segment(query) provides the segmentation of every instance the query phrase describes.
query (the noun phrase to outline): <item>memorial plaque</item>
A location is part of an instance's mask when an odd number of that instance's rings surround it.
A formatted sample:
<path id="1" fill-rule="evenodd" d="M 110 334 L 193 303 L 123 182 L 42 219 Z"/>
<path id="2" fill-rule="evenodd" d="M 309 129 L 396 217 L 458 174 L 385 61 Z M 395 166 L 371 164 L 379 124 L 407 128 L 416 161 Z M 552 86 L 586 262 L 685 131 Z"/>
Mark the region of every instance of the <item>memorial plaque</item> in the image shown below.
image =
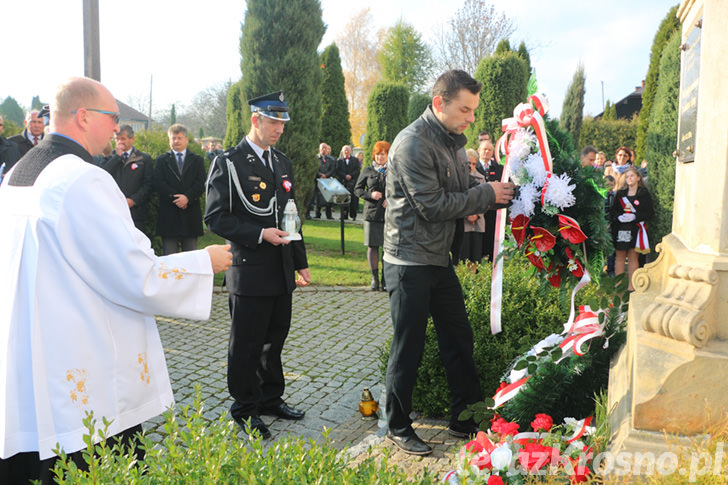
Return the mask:
<path id="1" fill-rule="evenodd" d="M 685 163 L 695 161 L 695 149 L 698 93 L 700 66 L 700 46 L 702 19 L 693 26 L 688 34 L 685 42 L 681 47 L 682 51 L 681 60 L 681 73 L 679 110 L 680 114 L 678 136 L 678 161 Z"/>

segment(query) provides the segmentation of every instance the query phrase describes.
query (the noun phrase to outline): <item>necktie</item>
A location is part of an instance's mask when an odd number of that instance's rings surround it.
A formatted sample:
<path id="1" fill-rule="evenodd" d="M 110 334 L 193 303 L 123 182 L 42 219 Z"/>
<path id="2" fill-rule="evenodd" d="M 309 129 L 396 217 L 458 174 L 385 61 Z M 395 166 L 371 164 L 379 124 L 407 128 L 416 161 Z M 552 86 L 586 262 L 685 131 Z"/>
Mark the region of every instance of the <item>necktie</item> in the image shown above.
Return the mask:
<path id="1" fill-rule="evenodd" d="M 38 136 L 34 136 L 34 146 L 37 146 L 38 142 Z"/>
<path id="2" fill-rule="evenodd" d="M 127 153 L 123 153 L 122 156 L 122 158 L 125 164 L 128 160 L 129 156 Z"/>
<path id="3" fill-rule="evenodd" d="M 272 168 L 269 159 L 269 153 L 266 149 L 263 153 L 263 162 L 266 167 L 272 170 Z"/>
<path id="4" fill-rule="evenodd" d="M 183 167 L 183 162 L 182 153 L 177 153 L 176 152 L 178 168 L 181 175 Z"/>

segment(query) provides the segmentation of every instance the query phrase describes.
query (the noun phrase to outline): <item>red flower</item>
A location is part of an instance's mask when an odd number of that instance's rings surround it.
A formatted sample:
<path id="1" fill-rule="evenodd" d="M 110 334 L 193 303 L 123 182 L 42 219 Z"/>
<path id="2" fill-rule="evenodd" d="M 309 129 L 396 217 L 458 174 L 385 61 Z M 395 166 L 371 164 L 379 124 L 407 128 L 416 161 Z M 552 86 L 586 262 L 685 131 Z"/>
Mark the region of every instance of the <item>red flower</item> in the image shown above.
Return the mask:
<path id="1" fill-rule="evenodd" d="M 530 221 L 531 220 L 522 213 L 511 220 L 511 231 L 517 243 L 518 248 L 521 248 L 525 238 L 526 229 Z"/>
<path id="2" fill-rule="evenodd" d="M 518 433 L 519 426 L 518 423 L 512 422 L 508 422 L 502 418 L 498 418 L 492 424 L 491 428 L 494 432 L 498 433 L 504 437 L 510 435 L 514 435 Z"/>
<path id="3" fill-rule="evenodd" d="M 534 473 L 547 464 L 553 462 L 558 463 L 559 454 L 557 449 L 537 443 L 530 442 L 524 444 L 522 449 L 518 455 L 518 459 L 521 466 L 531 473 Z"/>
<path id="4" fill-rule="evenodd" d="M 491 475 L 487 481 L 487 485 L 503 485 L 504 483 L 501 477 L 496 475 Z"/>
<path id="5" fill-rule="evenodd" d="M 568 269 L 575 277 L 580 278 L 584 275 L 584 270 L 583 265 L 579 262 L 574 253 L 568 246 L 565 250 L 567 258 L 569 259 L 568 264 Z"/>
<path id="6" fill-rule="evenodd" d="M 529 243 L 525 250 L 525 254 L 527 258 L 531 263 L 534 266 L 540 270 L 546 270 L 545 264 L 539 254 L 536 254 L 536 248 Z"/>
<path id="7" fill-rule="evenodd" d="M 574 474 L 570 476 L 570 482 L 575 483 L 588 482 L 588 476 L 590 472 L 587 467 L 578 467 Z"/>
<path id="8" fill-rule="evenodd" d="M 534 234 L 529 240 L 534 244 L 536 248 L 539 252 L 544 253 L 549 250 L 555 245 L 556 239 L 549 231 L 543 228 L 539 227 L 532 227 L 531 228 Z"/>
<path id="9" fill-rule="evenodd" d="M 547 278 L 550 283 L 556 288 L 560 287 L 561 283 L 562 276 L 563 266 L 559 266 L 556 271 L 555 271 Z M 553 264 L 550 264 L 548 270 L 550 274 Z"/>
<path id="10" fill-rule="evenodd" d="M 580 228 L 578 222 L 572 218 L 561 214 L 558 215 L 559 223 L 559 231 L 564 238 L 571 243 L 578 244 L 587 239 L 587 237 Z"/>
<path id="11" fill-rule="evenodd" d="M 540 430 L 542 430 L 546 432 L 550 431 L 550 430 L 553 425 L 553 419 L 549 415 L 542 413 L 538 413 L 540 414 L 536 414 L 535 419 L 531 423 L 533 430 L 537 432 Z"/>

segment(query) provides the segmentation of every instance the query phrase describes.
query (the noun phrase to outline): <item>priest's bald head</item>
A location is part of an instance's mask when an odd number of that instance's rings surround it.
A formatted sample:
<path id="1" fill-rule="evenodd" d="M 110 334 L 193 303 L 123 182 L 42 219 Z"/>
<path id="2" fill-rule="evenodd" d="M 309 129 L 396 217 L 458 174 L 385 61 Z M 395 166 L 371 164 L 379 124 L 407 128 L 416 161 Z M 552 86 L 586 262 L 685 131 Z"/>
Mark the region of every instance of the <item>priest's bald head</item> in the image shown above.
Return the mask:
<path id="1" fill-rule="evenodd" d="M 68 136 L 80 144 L 92 155 L 100 155 L 107 144 L 119 130 L 119 118 L 118 105 L 109 90 L 100 83 L 92 79 L 81 77 L 73 77 L 65 81 L 57 88 L 51 108 L 50 131 Z"/>

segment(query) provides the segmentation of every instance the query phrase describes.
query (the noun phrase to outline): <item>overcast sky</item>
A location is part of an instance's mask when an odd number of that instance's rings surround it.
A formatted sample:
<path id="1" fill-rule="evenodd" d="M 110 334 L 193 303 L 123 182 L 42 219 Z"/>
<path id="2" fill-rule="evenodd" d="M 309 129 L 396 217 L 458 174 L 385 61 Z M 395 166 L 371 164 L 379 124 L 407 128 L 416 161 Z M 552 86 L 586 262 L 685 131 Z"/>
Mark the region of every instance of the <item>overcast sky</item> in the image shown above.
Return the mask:
<path id="1" fill-rule="evenodd" d="M 148 97 L 152 75 L 154 110 L 167 110 L 173 102 L 180 109 L 202 90 L 240 77 L 239 37 L 246 4 L 240 0 L 207 0 L 203 2 L 184 2 L 168 0 L 100 0 L 101 80 L 119 100 L 135 105 Z M 602 112 L 602 84 L 605 100 L 617 101 L 630 93 L 645 77 L 649 60 L 650 47 L 659 24 L 676 1 L 658 0 L 612 0 L 604 2 L 561 0 L 490 0 L 496 8 L 514 21 L 517 29 L 511 38 L 512 47 L 525 40 L 536 71 L 540 90 L 549 96 L 552 116 L 559 116 L 567 87 L 579 62 L 584 63 L 586 76 L 585 115 Z M 22 106 L 29 106 L 34 94 L 49 101 L 55 86 L 66 77 L 83 74 L 82 0 L 34 0 L 30 2 L 4 2 L 0 32 L 5 40 L 0 81 L 0 100 L 12 95 Z M 463 5 L 463 0 L 322 0 L 323 19 L 328 28 L 320 49 L 332 42 L 355 13 L 369 6 L 377 27 L 390 27 L 399 17 L 414 25 L 427 41 L 431 41 L 434 30 Z"/>

